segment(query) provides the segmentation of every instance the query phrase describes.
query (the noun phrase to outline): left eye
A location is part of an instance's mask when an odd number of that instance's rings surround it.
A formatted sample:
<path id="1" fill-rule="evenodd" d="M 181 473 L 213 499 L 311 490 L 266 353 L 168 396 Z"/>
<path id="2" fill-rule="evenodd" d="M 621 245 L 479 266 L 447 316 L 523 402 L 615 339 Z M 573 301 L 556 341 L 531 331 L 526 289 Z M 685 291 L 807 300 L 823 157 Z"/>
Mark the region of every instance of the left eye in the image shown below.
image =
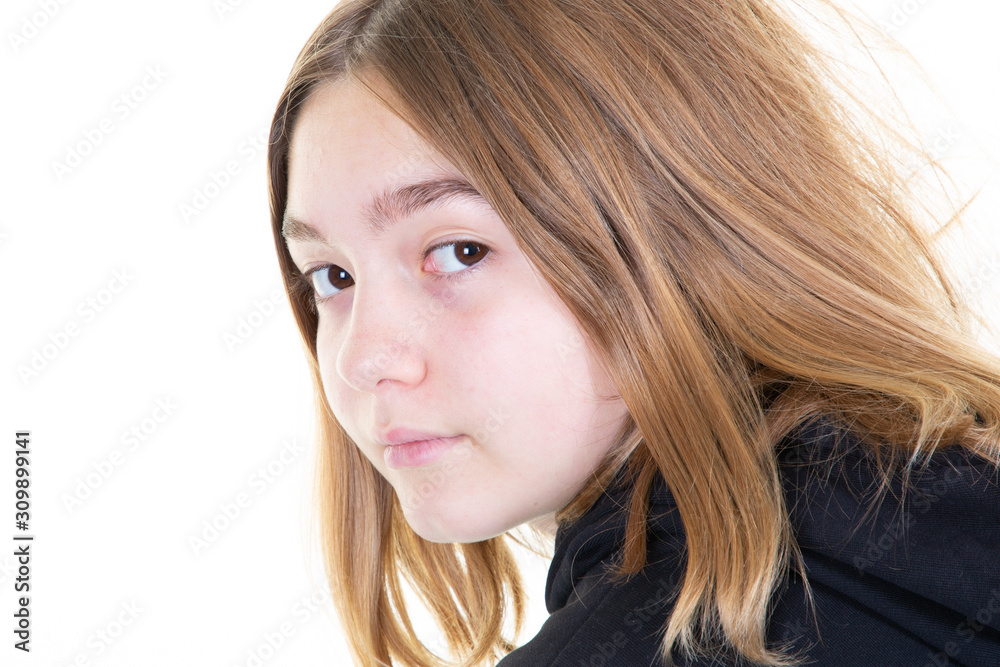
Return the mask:
<path id="1" fill-rule="evenodd" d="M 483 260 L 490 251 L 485 245 L 470 241 L 456 241 L 442 244 L 435 247 L 428 252 L 428 257 L 431 257 L 436 268 L 445 273 L 453 273 L 475 265 Z"/>

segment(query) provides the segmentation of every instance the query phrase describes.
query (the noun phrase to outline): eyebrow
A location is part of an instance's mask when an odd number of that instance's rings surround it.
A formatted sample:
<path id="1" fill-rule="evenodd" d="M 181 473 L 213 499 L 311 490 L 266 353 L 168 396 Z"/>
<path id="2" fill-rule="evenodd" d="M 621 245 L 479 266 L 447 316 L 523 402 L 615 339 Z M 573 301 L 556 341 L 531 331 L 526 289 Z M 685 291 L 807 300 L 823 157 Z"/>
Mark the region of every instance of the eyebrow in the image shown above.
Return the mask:
<path id="1" fill-rule="evenodd" d="M 413 215 L 419 211 L 453 201 L 467 201 L 475 203 L 487 204 L 485 198 L 467 181 L 450 177 L 431 177 L 394 188 L 388 188 L 373 196 L 363 208 L 362 222 L 369 237 L 374 240 L 384 236 L 396 222 Z M 330 245 L 328 241 L 315 227 L 286 213 L 283 219 L 282 234 L 285 239 Z"/>

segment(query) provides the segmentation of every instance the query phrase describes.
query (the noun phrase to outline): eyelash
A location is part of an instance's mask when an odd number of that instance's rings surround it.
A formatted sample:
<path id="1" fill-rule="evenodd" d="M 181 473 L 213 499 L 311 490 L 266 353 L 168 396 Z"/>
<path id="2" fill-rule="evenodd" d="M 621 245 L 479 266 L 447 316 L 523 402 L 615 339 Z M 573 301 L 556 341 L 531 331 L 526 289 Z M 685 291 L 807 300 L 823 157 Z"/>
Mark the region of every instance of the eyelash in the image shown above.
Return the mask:
<path id="1" fill-rule="evenodd" d="M 457 239 L 439 243 L 425 250 L 422 256 L 422 262 L 426 261 L 428 256 L 435 251 L 447 246 L 456 246 L 467 243 L 479 247 L 485 251 L 484 257 L 475 264 L 457 271 L 446 273 L 436 273 L 431 276 L 436 280 L 457 281 L 469 276 L 480 269 L 493 256 L 493 249 L 480 242 L 470 239 Z M 315 312 L 316 306 L 337 296 L 340 292 L 324 297 L 318 296 L 312 283 L 311 276 L 315 272 L 331 268 L 334 264 L 325 264 L 313 268 L 304 273 L 296 272 L 293 288 L 297 296 L 303 297 Z"/>

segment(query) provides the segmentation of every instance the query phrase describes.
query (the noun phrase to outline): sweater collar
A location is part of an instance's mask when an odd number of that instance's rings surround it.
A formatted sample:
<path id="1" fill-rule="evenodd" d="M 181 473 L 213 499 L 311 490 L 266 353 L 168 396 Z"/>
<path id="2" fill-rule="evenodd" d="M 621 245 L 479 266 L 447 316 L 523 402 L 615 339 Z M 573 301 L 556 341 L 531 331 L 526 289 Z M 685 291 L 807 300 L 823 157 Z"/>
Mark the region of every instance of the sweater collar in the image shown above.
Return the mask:
<path id="1" fill-rule="evenodd" d="M 580 581 L 603 563 L 613 563 L 624 542 L 632 486 L 627 473 L 627 466 L 622 467 L 588 511 L 573 522 L 561 525 L 557 530 L 552 561 L 547 576 L 545 601 L 548 612 L 553 613 L 568 604 Z M 683 525 L 674 499 L 661 475 L 657 473 L 650 491 L 647 530 L 647 560 L 651 554 L 650 550 L 665 541 L 673 549 L 683 550 L 685 537 Z M 820 460 L 843 448 L 844 433 L 825 420 L 820 419 L 804 424 L 783 439 L 777 446 L 780 461 L 787 465 L 790 460 L 800 460 L 803 454 L 799 447 L 804 445 L 811 459 L 817 456 Z M 795 524 L 801 524 L 802 518 L 794 515 Z M 789 490 L 792 501 L 796 492 L 794 488 Z M 854 441 L 848 438 L 847 443 L 854 446 Z"/>
<path id="2" fill-rule="evenodd" d="M 977 516 L 1000 507 L 1000 486 L 994 466 L 959 447 L 948 448 L 925 473 L 914 473 L 914 486 L 908 492 L 912 504 L 903 509 L 898 502 L 900 492 L 899 479 L 894 480 L 890 503 L 872 503 L 872 491 L 878 484 L 876 456 L 847 432 L 821 420 L 806 424 L 778 444 L 777 451 L 789 516 L 798 544 L 806 557 L 837 565 L 837 572 L 853 572 L 853 578 L 839 586 L 859 586 L 860 579 L 882 580 L 896 587 L 973 617 L 983 604 L 992 605 L 992 598 L 976 606 L 975 601 L 1000 591 L 1000 584 L 991 583 L 981 590 L 983 579 L 996 583 L 1000 564 L 995 547 L 981 548 L 974 560 L 957 550 L 956 543 L 974 551 L 979 543 L 996 544 L 996 531 L 971 537 L 962 521 L 947 521 L 947 517 Z M 621 472 L 588 510 L 574 522 L 559 526 L 546 585 L 546 607 L 551 614 L 571 603 L 582 579 L 614 564 L 624 543 L 631 485 Z M 674 499 L 659 474 L 651 487 L 647 528 L 647 560 L 663 547 L 675 553 L 683 552 L 684 531 Z M 923 553 L 917 567 L 900 567 L 896 560 L 906 557 L 911 542 L 896 538 L 901 515 L 910 518 L 907 533 Z M 986 577 L 965 577 L 962 573 L 967 566 L 990 574 Z M 1000 631 L 1000 613 L 983 622 Z M 822 574 L 818 570 L 809 577 L 818 581 Z"/>
<path id="3" fill-rule="evenodd" d="M 568 604 L 579 582 L 603 563 L 612 563 L 624 544 L 629 504 L 632 488 L 623 470 L 616 475 L 588 511 L 573 522 L 561 525 L 556 534 L 553 559 L 547 575 L 545 600 L 548 612 L 553 613 Z M 648 531 L 659 536 L 674 535 L 683 542 L 683 530 L 674 500 L 661 476 L 657 475 L 650 492 Z"/>

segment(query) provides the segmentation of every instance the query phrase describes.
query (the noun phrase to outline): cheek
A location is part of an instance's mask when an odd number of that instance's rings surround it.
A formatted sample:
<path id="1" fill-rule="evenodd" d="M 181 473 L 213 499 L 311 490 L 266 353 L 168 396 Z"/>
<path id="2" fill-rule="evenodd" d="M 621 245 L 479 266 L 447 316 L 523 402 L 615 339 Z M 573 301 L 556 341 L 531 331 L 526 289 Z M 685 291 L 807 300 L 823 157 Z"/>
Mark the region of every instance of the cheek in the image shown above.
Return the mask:
<path id="1" fill-rule="evenodd" d="M 587 399 L 591 386 L 585 353 L 575 327 L 565 316 L 540 298 L 509 299 L 474 317 L 456 321 L 439 343 L 448 352 L 437 361 L 450 367 L 447 376 L 454 378 L 453 391 L 484 423 L 471 425 L 492 434 L 502 428 L 515 442 L 542 444 L 555 441 L 556 436 L 565 439 L 565 428 L 576 424 L 594 405 Z"/>
<path id="2" fill-rule="evenodd" d="M 399 387 L 398 407 L 404 411 L 415 406 L 404 404 L 418 400 L 436 411 L 427 421 L 462 429 L 500 461 L 523 455 L 529 447 L 536 455 L 549 446 L 562 450 L 568 431 L 584 429 L 593 406 L 586 353 L 574 321 L 554 296 L 539 289 L 537 284 L 518 275 L 488 294 L 435 295 L 418 311 L 431 314 L 398 329 L 397 334 L 411 337 L 405 353 L 415 355 L 426 371 L 420 386 Z M 317 338 L 317 357 L 325 396 L 335 416 L 349 433 L 365 425 L 357 421 L 378 413 L 379 396 L 354 389 L 337 373 L 337 358 L 342 342 L 337 332 L 321 328 Z"/>
<path id="3" fill-rule="evenodd" d="M 554 344 L 549 315 L 538 308 L 537 304 L 529 300 L 506 299 L 477 309 L 469 309 L 459 315 L 442 322 L 434 337 L 435 357 L 437 362 L 448 368 L 446 374 L 458 380 L 470 397 L 507 395 L 513 398 L 538 385 L 539 380 L 546 379 L 551 362 L 551 349 Z"/>

